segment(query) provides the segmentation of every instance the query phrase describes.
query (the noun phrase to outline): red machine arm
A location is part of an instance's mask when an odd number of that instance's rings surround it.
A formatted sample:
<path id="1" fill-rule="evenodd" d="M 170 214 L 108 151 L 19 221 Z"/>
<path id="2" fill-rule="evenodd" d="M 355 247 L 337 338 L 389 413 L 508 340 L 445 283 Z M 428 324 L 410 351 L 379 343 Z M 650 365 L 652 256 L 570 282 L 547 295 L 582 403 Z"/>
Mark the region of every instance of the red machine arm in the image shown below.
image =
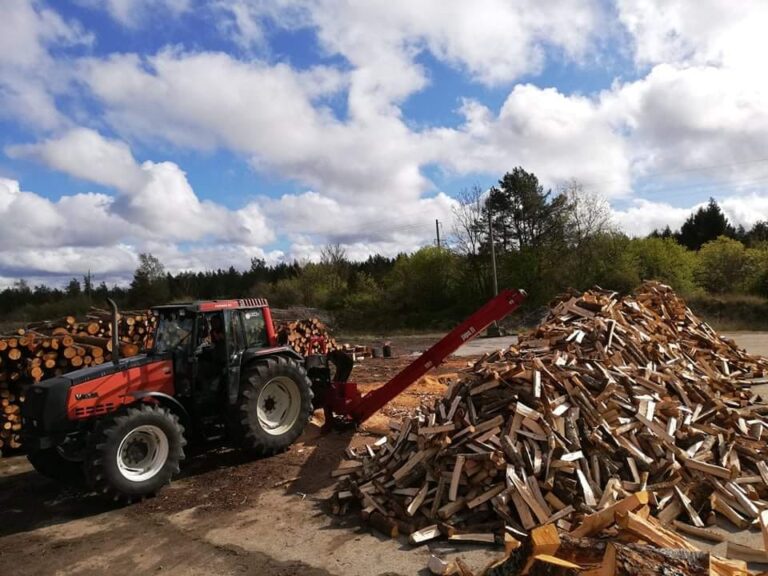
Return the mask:
<path id="1" fill-rule="evenodd" d="M 526 295 L 522 290 L 504 290 L 420 356 L 383 386 L 367 394 L 349 407 L 349 414 L 356 422 L 360 423 L 370 418 L 373 414 L 415 382 L 431 369 L 440 364 L 451 354 L 464 344 L 482 332 L 493 322 L 503 318 L 520 306 Z"/>

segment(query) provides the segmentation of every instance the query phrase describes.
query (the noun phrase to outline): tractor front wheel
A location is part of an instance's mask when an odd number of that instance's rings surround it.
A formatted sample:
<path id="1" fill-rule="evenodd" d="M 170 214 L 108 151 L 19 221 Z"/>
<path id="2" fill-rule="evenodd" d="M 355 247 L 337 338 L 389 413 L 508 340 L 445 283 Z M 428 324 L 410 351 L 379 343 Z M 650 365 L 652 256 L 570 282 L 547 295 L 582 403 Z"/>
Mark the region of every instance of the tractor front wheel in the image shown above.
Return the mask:
<path id="1" fill-rule="evenodd" d="M 179 472 L 180 461 L 184 459 L 184 430 L 175 414 L 162 406 L 150 404 L 139 404 L 107 417 L 97 423 L 90 439 L 84 468 L 89 485 L 98 492 L 114 499 L 128 502 L 152 495 L 169 482 L 173 476 Z"/>
<path id="2" fill-rule="evenodd" d="M 239 403 L 238 427 L 240 431 L 241 443 L 245 449 L 259 456 L 269 456 L 285 450 L 302 434 L 312 412 L 312 394 L 311 383 L 304 368 L 296 361 L 281 357 L 274 357 L 247 367 L 244 372 Z"/>

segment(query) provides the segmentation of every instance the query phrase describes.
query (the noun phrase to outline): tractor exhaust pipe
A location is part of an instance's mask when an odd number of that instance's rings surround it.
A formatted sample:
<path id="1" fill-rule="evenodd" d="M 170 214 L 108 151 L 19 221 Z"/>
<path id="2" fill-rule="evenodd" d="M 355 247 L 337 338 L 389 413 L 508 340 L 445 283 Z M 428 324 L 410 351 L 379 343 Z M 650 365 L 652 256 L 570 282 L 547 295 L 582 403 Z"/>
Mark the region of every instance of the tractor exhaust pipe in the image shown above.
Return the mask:
<path id="1" fill-rule="evenodd" d="M 107 297 L 107 302 L 111 309 L 112 313 L 112 324 L 111 328 L 112 346 L 112 361 L 115 366 L 119 365 L 120 356 L 118 332 L 118 309 L 117 305 L 113 299 Z"/>

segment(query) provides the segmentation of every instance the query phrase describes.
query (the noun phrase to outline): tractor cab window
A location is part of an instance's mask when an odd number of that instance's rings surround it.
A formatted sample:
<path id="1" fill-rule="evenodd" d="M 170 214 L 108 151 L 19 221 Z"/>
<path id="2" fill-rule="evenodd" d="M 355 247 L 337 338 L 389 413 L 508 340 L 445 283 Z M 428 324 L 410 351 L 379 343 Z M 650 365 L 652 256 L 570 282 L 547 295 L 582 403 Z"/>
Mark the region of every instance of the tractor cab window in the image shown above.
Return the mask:
<path id="1" fill-rule="evenodd" d="M 214 362 L 223 362 L 226 358 L 226 334 L 223 313 L 219 311 L 201 315 L 200 319 L 196 346 L 198 350 Z"/>
<path id="2" fill-rule="evenodd" d="M 159 354 L 185 349 L 189 344 L 193 326 L 193 319 L 184 309 L 159 313 L 155 333 L 154 351 Z"/>
<path id="3" fill-rule="evenodd" d="M 263 347 L 267 345 L 267 338 L 266 327 L 262 309 L 254 309 L 252 310 L 246 310 L 242 312 L 243 324 L 245 329 L 246 341 L 246 346 L 250 348 L 255 347 Z"/>
<path id="4" fill-rule="evenodd" d="M 242 351 L 245 347 L 243 339 L 243 332 L 241 316 L 236 313 L 231 313 L 231 328 L 228 334 L 230 350 L 234 352 L 237 351 Z"/>

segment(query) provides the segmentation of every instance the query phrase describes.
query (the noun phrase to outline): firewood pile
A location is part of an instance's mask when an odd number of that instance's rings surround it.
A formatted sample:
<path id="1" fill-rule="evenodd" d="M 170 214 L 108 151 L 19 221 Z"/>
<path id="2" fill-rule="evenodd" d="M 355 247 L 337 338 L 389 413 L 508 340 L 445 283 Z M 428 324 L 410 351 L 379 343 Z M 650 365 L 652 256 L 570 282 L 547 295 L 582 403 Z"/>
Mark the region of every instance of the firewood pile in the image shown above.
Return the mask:
<path id="1" fill-rule="evenodd" d="M 526 574 L 530 576 L 542 576 L 579 574 L 593 576 L 656 576 L 662 574 L 681 576 L 733 576 L 749 574 L 746 561 L 723 558 L 702 550 L 687 539 L 667 528 L 649 514 L 649 493 L 641 491 L 616 503 L 591 517 L 600 521 L 589 524 L 594 528 L 579 535 L 561 533 L 553 523 L 533 528 L 528 539 L 522 542 L 507 534 L 504 544 L 506 554 L 479 573 L 483 576 L 497 576 L 513 574 Z M 436 556 L 431 556 L 428 567 L 433 574 L 460 574 L 464 576 L 474 576 L 475 572 L 460 558 L 448 563 Z"/>
<path id="2" fill-rule="evenodd" d="M 645 283 L 633 297 L 596 289 L 580 295 L 569 294 L 556 301 L 544 321 L 512 348 L 483 357 L 449 387 L 444 396 L 400 424 L 392 423 L 392 433 L 360 451 L 350 450 L 351 458 L 332 474 L 343 478 L 333 507 L 341 513 L 352 501 L 361 503 L 363 517 L 387 534 L 408 533 L 413 544 L 439 537 L 502 543 L 505 538 L 529 539 L 534 528 L 551 525 L 574 540 L 606 530 L 614 534 L 616 504 L 647 492 L 647 504 L 638 507 L 643 520 L 673 536 L 679 531 L 702 537 L 719 518 L 743 529 L 755 523 L 768 531 L 768 475 L 766 433 L 768 406 L 752 393 L 750 385 L 768 381 L 768 361 L 749 355 L 699 320 L 670 288 L 658 283 Z M 656 545 L 657 541 L 638 535 L 637 539 Z"/>
<path id="3" fill-rule="evenodd" d="M 276 332 L 279 344 L 289 346 L 304 357 L 314 354 L 324 354 L 340 347 L 332 336 L 325 323 L 316 318 L 309 318 L 280 323 L 276 327 Z"/>
<path id="4" fill-rule="evenodd" d="M 20 406 L 23 402 L 27 386 L 43 379 L 64 374 L 87 366 L 98 365 L 111 360 L 112 345 L 111 334 L 111 317 L 110 312 L 93 308 L 82 322 L 71 316 L 56 321 L 36 322 L 0 338 L 0 455 L 3 448 L 17 449 L 21 447 L 20 433 L 21 429 Z M 154 326 L 154 318 L 145 312 L 129 312 L 121 313 L 118 324 L 121 357 L 134 356 L 150 345 Z"/>

